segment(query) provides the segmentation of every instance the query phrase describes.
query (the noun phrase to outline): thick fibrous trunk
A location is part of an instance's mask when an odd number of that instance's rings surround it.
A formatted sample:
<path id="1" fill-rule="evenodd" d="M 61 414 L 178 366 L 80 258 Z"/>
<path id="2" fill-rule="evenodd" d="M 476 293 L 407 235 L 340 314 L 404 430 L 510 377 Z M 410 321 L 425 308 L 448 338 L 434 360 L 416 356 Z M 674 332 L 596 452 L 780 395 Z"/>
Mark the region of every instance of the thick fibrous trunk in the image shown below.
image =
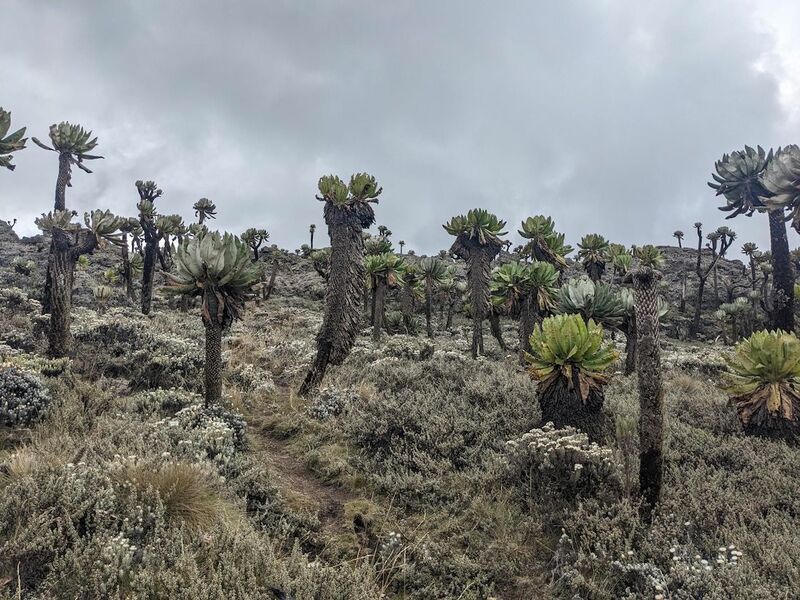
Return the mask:
<path id="1" fill-rule="evenodd" d="M 489 309 L 491 270 L 491 261 L 499 252 L 502 246 L 492 243 L 481 244 L 463 234 L 457 237 L 450 251 L 466 261 L 467 269 L 467 282 L 470 293 L 470 304 L 473 326 L 471 352 L 473 359 L 484 352 L 482 323 Z"/>
<path id="2" fill-rule="evenodd" d="M 74 277 L 74 271 L 78 258 L 83 254 L 91 253 L 96 246 L 97 241 L 94 235 L 90 233 L 86 235 L 81 243 L 73 244 L 69 234 L 59 229 L 54 229 L 52 233 L 51 253 L 48 262 L 48 269 L 51 274 L 49 293 L 50 319 L 48 335 L 48 355 L 52 357 L 64 357 L 70 352 L 72 336 L 70 331 L 71 313 L 72 289 Z"/>
<path id="3" fill-rule="evenodd" d="M 712 278 L 714 297 L 714 306 L 718 307 L 720 303 L 719 296 L 718 271 L 717 265 L 715 266 L 712 273 Z"/>
<path id="4" fill-rule="evenodd" d="M 432 323 L 433 299 L 433 282 L 426 280 L 425 290 L 426 296 L 425 311 L 427 336 L 432 339 L 434 334 Z"/>
<path id="5" fill-rule="evenodd" d="M 367 323 L 372 324 L 370 309 L 370 298 L 369 287 L 365 285 L 363 288 L 363 302 L 364 318 Z"/>
<path id="6" fill-rule="evenodd" d="M 149 315 L 153 304 L 153 280 L 155 276 L 156 268 L 156 258 L 158 254 L 158 239 L 155 233 L 155 228 L 150 225 L 145 226 L 143 222 L 145 242 L 144 251 L 144 259 L 142 267 L 142 315 Z M 152 227 L 152 231 L 147 230 Z"/>
<path id="7" fill-rule="evenodd" d="M 637 334 L 636 317 L 634 313 L 627 318 L 627 326 L 625 330 L 626 340 L 625 350 L 626 352 L 626 357 L 624 373 L 626 376 L 631 374 L 636 370 L 637 356 Z"/>
<path id="8" fill-rule="evenodd" d="M 448 331 L 452 328 L 452 319 L 454 311 L 455 301 L 452 300 L 448 303 L 446 320 L 444 328 Z"/>
<path id="9" fill-rule="evenodd" d="M 53 256 L 55 251 L 52 238 L 49 253 L 44 288 L 42 296 L 42 314 L 51 314 L 51 293 L 52 283 L 51 264 L 53 260 Z"/>
<path id="10" fill-rule="evenodd" d="M 566 378 L 560 376 L 559 379 L 548 386 L 544 392 L 537 394 L 542 416 L 542 423 L 552 422 L 558 429 L 567 426 L 573 426 L 586 433 L 591 441 L 602 443 L 608 434 L 609 424 L 603 412 L 604 396 L 602 392 L 595 388 L 590 391 L 585 404 L 579 394 L 579 384 L 576 377 L 572 384 L 571 388 Z"/>
<path id="11" fill-rule="evenodd" d="M 401 293 L 401 311 L 403 319 L 403 323 L 406 334 L 411 334 L 415 331 L 413 311 L 413 291 L 412 284 L 407 281 L 403 285 Z M 375 307 L 375 302 L 373 297 L 373 310 Z M 376 317 L 373 314 L 373 321 Z"/>
<path id="12" fill-rule="evenodd" d="M 163 272 L 168 272 L 170 267 L 169 265 L 168 248 L 168 240 L 165 240 L 164 248 L 157 248 L 157 256 Z"/>
<path id="13" fill-rule="evenodd" d="M 205 389 L 205 406 L 211 406 L 221 403 L 222 393 L 222 326 L 213 319 L 205 324 L 205 360 L 204 367 Z"/>
<path id="14" fill-rule="evenodd" d="M 66 210 L 65 198 L 66 188 L 71 185 L 71 159 L 69 153 L 59 153 L 59 168 L 57 181 L 55 191 L 55 195 L 54 210 L 58 211 L 62 211 Z"/>
<path id="15" fill-rule="evenodd" d="M 658 299 L 656 285 L 659 273 L 649 268 L 643 268 L 636 271 L 633 278 L 637 331 L 637 362 L 640 408 L 639 429 L 640 451 L 640 492 L 644 502 L 644 507 L 647 515 L 659 500 L 662 486 L 663 470 L 663 444 L 664 414 L 659 339 Z"/>
<path id="16" fill-rule="evenodd" d="M 372 339 L 376 342 L 380 342 L 383 326 L 384 309 L 386 289 L 386 285 L 383 281 L 378 281 L 374 294 L 375 300 L 375 311 L 373 323 L 373 330 Z"/>
<path id="17" fill-rule="evenodd" d="M 71 302 L 74 268 L 77 257 L 73 257 L 71 253 L 71 244 L 67 235 L 62 231 L 54 230 L 48 266 L 50 281 L 48 304 L 50 308 L 50 318 L 48 338 L 48 354 L 53 357 L 62 357 L 68 354 L 71 344 L 70 320 L 71 310 Z"/>
<path id="18" fill-rule="evenodd" d="M 473 325 L 471 351 L 473 359 L 479 355 L 484 353 L 482 322 L 488 306 L 489 298 L 489 289 L 490 275 L 489 260 L 486 260 L 485 254 L 477 248 L 470 252 L 467 262 L 467 277 L 470 288 L 471 310 Z"/>
<path id="19" fill-rule="evenodd" d="M 532 295 L 528 294 L 523 298 L 520 306 L 519 325 L 519 344 L 520 360 L 524 365 L 525 354 L 531 352 L 530 338 L 538 317 L 536 308 L 534 305 L 534 299 Z"/>
<path id="20" fill-rule="evenodd" d="M 488 319 L 490 323 L 490 330 L 493 336 L 497 341 L 502 350 L 506 352 L 507 347 L 503 339 L 499 316 L 495 311 L 489 309 L 488 314 Z"/>
<path id="21" fill-rule="evenodd" d="M 593 262 L 586 265 L 586 271 L 590 279 L 595 283 L 601 281 L 605 270 L 605 264 L 598 262 Z"/>
<path id="22" fill-rule="evenodd" d="M 369 321 L 370 325 L 374 325 L 375 320 L 376 308 L 376 304 L 377 300 L 375 291 L 378 285 L 376 277 L 373 274 L 371 277 L 371 286 L 372 292 L 370 300 L 370 308 Z"/>
<path id="23" fill-rule="evenodd" d="M 348 356 L 360 328 L 360 303 L 365 274 L 362 229 L 374 223 L 374 213 L 371 206 L 365 203 L 357 203 L 350 205 L 337 205 L 326 201 L 324 212 L 331 243 L 330 269 L 325 301 L 325 310 L 322 325 L 317 335 L 317 355 L 299 391 L 301 396 L 305 396 L 320 383 L 329 364 L 339 364 Z"/>
<path id="24" fill-rule="evenodd" d="M 700 332 L 701 324 L 701 320 L 702 304 L 706 279 L 707 278 L 701 276 L 698 285 L 696 305 L 690 332 L 692 337 L 696 336 Z"/>
<path id="25" fill-rule="evenodd" d="M 273 267 L 267 287 L 264 295 L 264 299 L 267 300 L 271 297 L 271 295 L 274 290 L 276 280 L 279 267 L 277 257 L 273 262 Z"/>
<path id="26" fill-rule="evenodd" d="M 66 210 L 65 198 L 66 188 L 70 185 L 71 179 L 71 168 L 70 155 L 59 153 L 59 168 L 55 190 L 54 211 L 62 211 Z M 49 258 L 46 274 L 44 291 L 42 297 L 42 314 L 47 314 L 51 313 L 51 297 L 52 275 L 50 265 L 53 259 Z M 53 242 L 51 240 L 50 253 L 51 258 L 55 250 Z"/>
<path id="27" fill-rule="evenodd" d="M 794 276 L 791 263 L 785 222 L 782 209 L 769 210 L 769 218 L 773 274 L 772 303 L 772 328 L 792 332 L 794 328 Z"/>
<path id="28" fill-rule="evenodd" d="M 123 270 L 122 275 L 126 290 L 126 295 L 129 300 L 134 300 L 134 293 L 132 273 L 129 255 L 128 240 L 127 233 L 122 233 L 122 250 Z"/>

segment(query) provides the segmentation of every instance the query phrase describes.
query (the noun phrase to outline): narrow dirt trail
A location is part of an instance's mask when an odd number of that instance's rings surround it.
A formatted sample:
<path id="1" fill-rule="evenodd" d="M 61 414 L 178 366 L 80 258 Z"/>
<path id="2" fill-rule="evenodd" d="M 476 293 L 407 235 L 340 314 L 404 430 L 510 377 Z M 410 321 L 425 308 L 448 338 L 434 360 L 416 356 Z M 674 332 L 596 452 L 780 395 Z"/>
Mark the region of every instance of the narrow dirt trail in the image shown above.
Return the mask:
<path id="1" fill-rule="evenodd" d="M 303 505 L 313 508 L 317 515 L 323 532 L 328 533 L 342 532 L 350 529 L 350 524 L 344 522 L 344 506 L 359 497 L 345 489 L 323 481 L 298 458 L 291 454 L 285 442 L 276 438 L 270 431 L 259 428 L 255 442 L 258 453 L 263 459 L 275 480 L 276 485 L 285 493 L 301 501 Z"/>

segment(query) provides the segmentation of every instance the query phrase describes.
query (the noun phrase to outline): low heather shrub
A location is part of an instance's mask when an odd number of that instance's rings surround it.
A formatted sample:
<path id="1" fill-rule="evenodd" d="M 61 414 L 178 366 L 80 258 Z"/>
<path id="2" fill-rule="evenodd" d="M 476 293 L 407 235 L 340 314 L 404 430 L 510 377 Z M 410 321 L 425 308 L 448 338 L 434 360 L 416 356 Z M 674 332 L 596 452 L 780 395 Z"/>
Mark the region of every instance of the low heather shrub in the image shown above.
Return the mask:
<path id="1" fill-rule="evenodd" d="M 322 421 L 341 415 L 348 407 L 358 403 L 360 397 L 357 391 L 350 389 L 343 389 L 333 386 L 329 386 L 320 389 L 307 407 L 307 413 L 313 418 Z"/>
<path id="2" fill-rule="evenodd" d="M 420 495 L 445 493 L 438 478 L 465 471 L 481 471 L 503 447 L 504 441 L 532 428 L 539 418 L 538 407 L 534 400 L 534 387 L 529 378 L 504 363 L 453 360 L 444 353 L 436 353 L 431 359 L 423 361 L 392 359 L 378 360 L 365 369 L 363 364 L 346 363 L 338 372 L 339 384 L 345 387 L 355 387 L 363 383 L 375 393 L 359 401 L 337 419 L 337 426 L 356 447 L 363 451 L 356 456 L 357 466 L 383 487 L 396 491 L 399 485 L 408 501 Z"/>
<path id="3" fill-rule="evenodd" d="M 75 329 L 75 356 L 83 371 L 95 376 L 123 377 L 129 380 L 131 388 L 135 390 L 162 388 L 181 388 L 193 391 L 200 391 L 202 384 L 202 374 L 203 358 L 200 346 L 201 335 L 190 340 L 173 332 L 167 331 L 149 320 L 114 309 L 101 316 L 86 310 L 79 311 Z"/>
<path id="4" fill-rule="evenodd" d="M 192 405 L 197 405 L 202 404 L 203 400 L 202 396 L 196 393 L 180 389 L 156 389 L 136 393 L 131 399 L 132 405 L 135 411 L 144 415 L 173 415 L 177 412 Z"/>

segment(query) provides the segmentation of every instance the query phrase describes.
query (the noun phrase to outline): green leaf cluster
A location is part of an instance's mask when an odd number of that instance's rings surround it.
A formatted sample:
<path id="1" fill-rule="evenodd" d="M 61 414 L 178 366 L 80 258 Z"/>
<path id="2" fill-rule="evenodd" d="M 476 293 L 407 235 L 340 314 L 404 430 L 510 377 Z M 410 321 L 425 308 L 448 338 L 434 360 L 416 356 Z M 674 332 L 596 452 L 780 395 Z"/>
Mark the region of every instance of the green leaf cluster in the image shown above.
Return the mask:
<path id="1" fill-rule="evenodd" d="M 27 139 L 23 137 L 26 131 L 24 127 L 8 135 L 11 125 L 11 113 L 6 111 L 0 106 L 0 167 L 4 167 L 12 171 L 17 167 L 11 163 L 12 158 L 11 153 L 24 149 Z"/>
<path id="2" fill-rule="evenodd" d="M 567 266 L 565 257 L 573 251 L 572 247 L 566 244 L 564 234 L 555 231 L 555 224 L 552 218 L 542 215 L 538 215 L 522 221 L 521 228 L 518 232 L 523 238 L 530 240 L 523 248 L 522 253 L 537 260 L 543 260 L 549 262 L 562 269 Z"/>
<path id="3" fill-rule="evenodd" d="M 370 284 L 374 280 L 384 282 L 388 287 L 392 288 L 403 282 L 403 278 L 406 271 L 407 266 L 404 260 L 394 253 L 388 252 L 377 255 L 367 255 L 364 260 L 366 273 Z"/>
<path id="4" fill-rule="evenodd" d="M 534 261 L 530 263 L 507 263 L 494 271 L 490 289 L 492 302 L 495 306 L 500 307 L 512 312 L 516 311 L 525 299 L 533 294 L 536 307 L 540 312 L 550 310 L 554 304 L 557 293 L 557 288 L 559 273 L 552 264 L 541 261 Z"/>
<path id="5" fill-rule="evenodd" d="M 592 320 L 586 322 L 578 315 L 561 314 L 546 318 L 541 324 L 536 326 L 530 338 L 531 350 L 526 356 L 529 374 L 546 388 L 560 377 L 564 377 L 571 387 L 577 381 L 581 397 L 585 401 L 591 389 L 603 385 L 609 379 L 605 371 L 618 359 L 618 354 L 610 344 L 603 344 L 603 328 Z"/>
<path id="6" fill-rule="evenodd" d="M 466 215 L 453 216 L 443 227 L 451 236 L 465 236 L 481 245 L 485 245 L 490 243 L 498 245 L 502 244 L 500 237 L 506 233 L 503 229 L 507 223 L 496 216 L 484 209 L 470 209 Z"/>
<path id="7" fill-rule="evenodd" d="M 176 274 L 165 273 L 168 279 L 167 287 L 176 294 L 203 295 L 203 321 L 215 320 L 225 327 L 238 317 L 246 295 L 254 284 L 259 281 L 261 275 L 259 266 L 251 261 L 248 246 L 235 236 L 228 233 L 221 235 L 217 232 L 211 232 L 184 242 L 175 253 Z M 208 301 L 209 292 L 214 296 L 217 311 L 211 311 Z"/>
<path id="8" fill-rule="evenodd" d="M 352 204 L 363 202 L 378 202 L 378 197 L 382 192 L 374 176 L 366 173 L 358 173 L 351 176 L 349 185 L 346 185 L 337 175 L 329 175 L 321 177 L 318 182 L 318 188 L 321 195 L 317 198 L 339 205 Z"/>
<path id="9" fill-rule="evenodd" d="M 740 214 L 752 215 L 754 211 L 764 209 L 765 205 L 763 197 L 769 195 L 762 184 L 761 177 L 768 165 L 772 162 L 773 154 L 771 149 L 768 154 L 760 145 L 755 149 L 746 145 L 744 150 L 735 151 L 728 154 L 724 154 L 721 160 L 715 162 L 715 172 L 711 174 L 715 182 L 708 182 L 709 186 L 716 191 L 717 196 L 724 196 L 726 200 L 726 206 L 720 207 L 721 211 L 732 212 L 727 218 L 732 218 Z"/>
<path id="10" fill-rule="evenodd" d="M 569 314 L 579 314 L 587 321 L 592 319 L 608 327 L 614 327 L 620 324 L 624 316 L 624 307 L 618 294 L 612 286 L 601 282 L 595 283 L 585 277 L 572 279 L 562 286 L 559 292 L 556 309 L 558 313 Z"/>
<path id="11" fill-rule="evenodd" d="M 742 423 L 746 426 L 754 419 L 763 423 L 766 417 L 774 417 L 796 424 L 798 418 L 797 409 L 800 402 L 800 340 L 792 333 L 777 330 L 756 332 L 736 346 L 734 353 L 724 357 L 730 371 L 725 375 L 725 390 L 733 396 Z"/>

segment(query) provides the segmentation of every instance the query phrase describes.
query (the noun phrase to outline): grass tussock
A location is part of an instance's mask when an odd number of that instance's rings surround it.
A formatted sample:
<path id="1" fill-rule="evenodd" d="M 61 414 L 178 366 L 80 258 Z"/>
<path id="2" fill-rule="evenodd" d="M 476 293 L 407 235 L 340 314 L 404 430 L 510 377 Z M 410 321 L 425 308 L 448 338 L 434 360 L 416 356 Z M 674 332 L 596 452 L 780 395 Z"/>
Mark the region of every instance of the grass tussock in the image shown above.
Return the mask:
<path id="1" fill-rule="evenodd" d="M 138 464 L 126 465 L 117 475 L 121 483 L 129 483 L 137 494 L 143 495 L 151 491 L 156 493 L 164 506 L 165 517 L 169 520 L 177 520 L 190 526 L 206 529 L 219 519 L 224 518 L 229 508 L 221 497 L 218 490 L 219 484 L 212 481 L 212 475 L 196 465 L 173 462 L 154 469 L 149 465 Z"/>

